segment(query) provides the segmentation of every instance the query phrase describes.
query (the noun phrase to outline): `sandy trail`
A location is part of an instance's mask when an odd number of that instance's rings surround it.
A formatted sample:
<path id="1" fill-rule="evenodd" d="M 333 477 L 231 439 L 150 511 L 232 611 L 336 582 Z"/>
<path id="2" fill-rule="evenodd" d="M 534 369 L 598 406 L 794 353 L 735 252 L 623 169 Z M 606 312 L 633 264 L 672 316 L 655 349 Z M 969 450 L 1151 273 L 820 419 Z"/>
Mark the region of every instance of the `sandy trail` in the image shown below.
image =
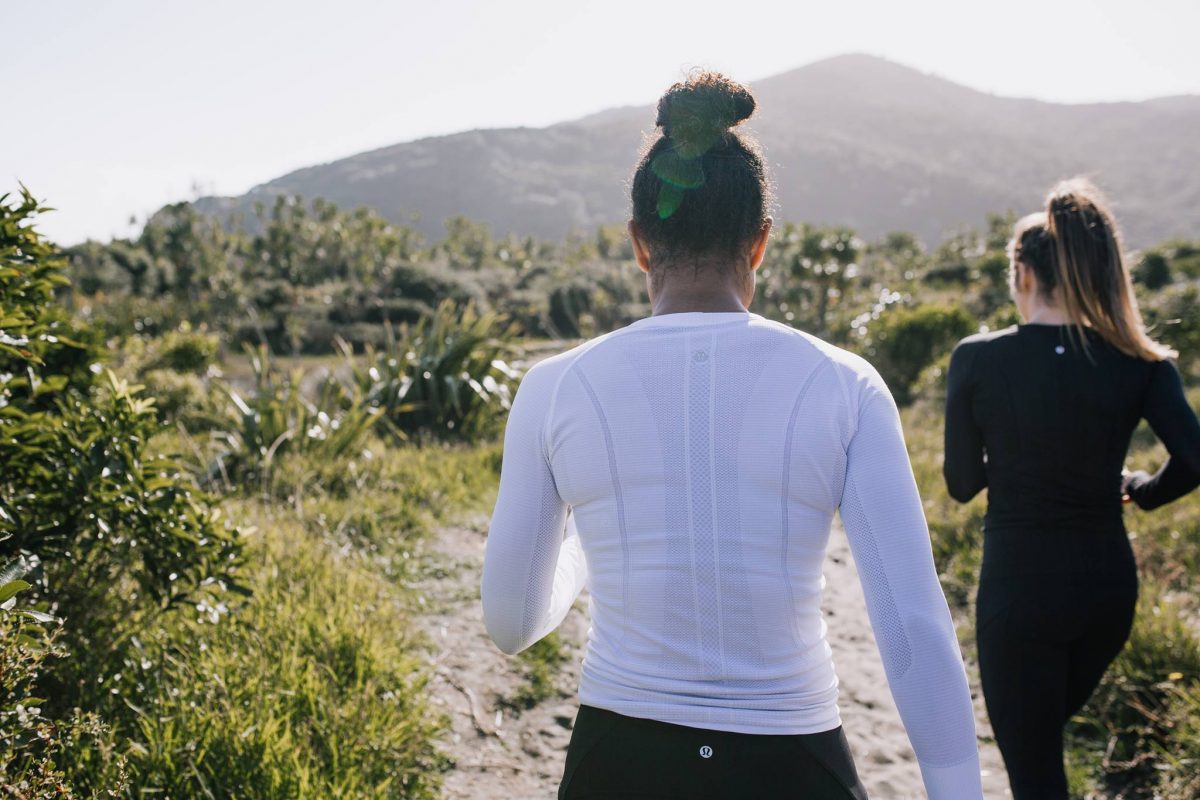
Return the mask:
<path id="1" fill-rule="evenodd" d="M 570 659 L 558 675 L 559 695 L 517 716 L 500 708 L 499 701 L 515 692 L 525 681 L 521 663 L 498 652 L 484 631 L 478 593 L 487 519 L 478 518 L 464 525 L 443 529 L 431 544 L 434 569 L 420 587 L 428 612 L 420 622 L 431 641 L 432 701 L 448 714 L 452 725 L 442 748 L 455 762 L 445 776 L 443 796 L 449 800 L 485 799 L 532 800 L 555 797 L 576 708 L 575 694 L 587 625 L 580 601 L 560 629 Z M 825 565 L 827 583 L 823 604 L 841 687 L 840 703 L 844 724 L 861 775 L 872 799 L 893 800 L 924 797 L 919 770 L 887 686 L 845 534 L 836 524 Z M 991 734 L 974 680 L 985 797 L 1009 797 L 1000 755 L 987 737 Z"/>

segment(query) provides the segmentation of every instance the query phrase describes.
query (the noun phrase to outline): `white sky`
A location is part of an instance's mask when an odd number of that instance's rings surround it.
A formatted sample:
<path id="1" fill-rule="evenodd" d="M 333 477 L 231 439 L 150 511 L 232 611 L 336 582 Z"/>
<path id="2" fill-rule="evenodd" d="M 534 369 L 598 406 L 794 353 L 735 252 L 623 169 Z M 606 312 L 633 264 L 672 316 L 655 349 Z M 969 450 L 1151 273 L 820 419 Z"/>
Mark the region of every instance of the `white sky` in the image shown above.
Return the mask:
<path id="1" fill-rule="evenodd" d="M 412 139 L 477 127 L 540 126 L 619 105 L 650 103 L 690 66 L 705 65 L 750 82 L 829 56 L 851 52 L 876 54 L 990 93 L 1066 102 L 1133 100 L 1173 94 L 1200 94 L 1200 0 L 1011 0 L 1001 3 L 972 0 L 829 0 L 825 2 L 585 0 L 0 0 L 0 59 L 6 104 L 0 108 L 0 193 L 16 189 L 18 179 L 59 210 L 43 219 L 41 229 L 62 243 L 130 233 L 129 216 L 143 217 L 165 203 L 203 193 L 236 194 L 293 169 Z"/>

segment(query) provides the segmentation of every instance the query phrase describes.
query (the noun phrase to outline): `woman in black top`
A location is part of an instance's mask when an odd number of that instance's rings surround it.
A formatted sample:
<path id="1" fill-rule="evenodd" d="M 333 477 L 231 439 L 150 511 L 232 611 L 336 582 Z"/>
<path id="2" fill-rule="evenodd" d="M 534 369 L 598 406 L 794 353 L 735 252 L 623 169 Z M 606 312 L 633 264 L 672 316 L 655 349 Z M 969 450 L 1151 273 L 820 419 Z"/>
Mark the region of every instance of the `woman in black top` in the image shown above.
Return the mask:
<path id="1" fill-rule="evenodd" d="M 1200 484 L 1200 425 L 1186 399 L 1171 350 L 1147 337 L 1111 217 L 1093 186 L 1078 180 L 1060 184 L 1049 196 L 1046 210 L 1019 221 L 1010 246 L 1010 288 L 1024 323 L 1000 331 L 967 337 L 954 350 L 948 374 L 944 473 L 951 496 L 965 503 L 986 487 L 989 493 L 976 619 L 981 676 L 987 708 L 1016 799 L 1068 797 L 1062 758 L 1062 726 L 1086 701 L 1129 636 L 1137 594 L 1137 571 L 1122 519 L 1122 499 L 1149 510 L 1174 500 Z M 1171 454 L 1155 475 L 1122 471 L 1132 432 L 1144 417 Z"/>

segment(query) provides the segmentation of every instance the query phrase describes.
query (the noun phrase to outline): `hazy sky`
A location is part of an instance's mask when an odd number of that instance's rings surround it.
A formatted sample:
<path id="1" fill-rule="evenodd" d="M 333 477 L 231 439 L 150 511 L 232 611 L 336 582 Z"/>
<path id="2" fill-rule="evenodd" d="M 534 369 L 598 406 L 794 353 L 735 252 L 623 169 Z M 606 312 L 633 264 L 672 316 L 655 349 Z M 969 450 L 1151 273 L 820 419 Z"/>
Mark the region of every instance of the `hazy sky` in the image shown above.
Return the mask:
<path id="1" fill-rule="evenodd" d="M 0 0 L 0 58 L 7 102 L 0 116 L 0 194 L 22 182 L 59 210 L 43 219 L 41 229 L 63 243 L 130 233 L 129 216 L 143 217 L 164 203 L 203 193 L 237 194 L 292 169 L 419 137 L 479 127 L 549 124 L 617 105 L 650 103 L 690 66 L 706 65 L 751 82 L 829 56 L 855 51 L 879 55 L 990 93 L 1066 102 L 1133 100 L 1172 94 L 1200 94 L 1200 0 L 1061 0 L 982 2 L 959 0 L 772 2 L 753 0 L 654 3 L 650 0 L 391 0 Z"/>

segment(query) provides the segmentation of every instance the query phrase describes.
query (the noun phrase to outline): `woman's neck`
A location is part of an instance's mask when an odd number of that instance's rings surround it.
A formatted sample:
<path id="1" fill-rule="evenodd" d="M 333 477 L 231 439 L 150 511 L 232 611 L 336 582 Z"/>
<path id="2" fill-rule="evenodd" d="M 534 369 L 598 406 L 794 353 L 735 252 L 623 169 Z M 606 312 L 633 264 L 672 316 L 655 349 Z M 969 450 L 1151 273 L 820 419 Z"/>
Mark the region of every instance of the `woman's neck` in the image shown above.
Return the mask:
<path id="1" fill-rule="evenodd" d="M 1071 322 L 1069 317 L 1059 304 L 1047 302 L 1040 299 L 1034 299 L 1029 306 L 1024 320 L 1026 324 L 1063 325 Z"/>
<path id="2" fill-rule="evenodd" d="M 697 270 L 694 275 L 689 268 L 674 269 L 658 287 L 649 287 L 654 315 L 690 312 L 746 312 L 753 295 L 753 285 L 746 287 L 740 286 L 725 275 L 706 269 Z"/>
<path id="3" fill-rule="evenodd" d="M 710 296 L 680 297 L 660 295 L 654 300 L 652 314 L 656 316 L 664 314 L 692 312 L 708 312 L 712 313 L 729 312 L 747 312 L 747 308 L 738 297 L 720 296 Z"/>

